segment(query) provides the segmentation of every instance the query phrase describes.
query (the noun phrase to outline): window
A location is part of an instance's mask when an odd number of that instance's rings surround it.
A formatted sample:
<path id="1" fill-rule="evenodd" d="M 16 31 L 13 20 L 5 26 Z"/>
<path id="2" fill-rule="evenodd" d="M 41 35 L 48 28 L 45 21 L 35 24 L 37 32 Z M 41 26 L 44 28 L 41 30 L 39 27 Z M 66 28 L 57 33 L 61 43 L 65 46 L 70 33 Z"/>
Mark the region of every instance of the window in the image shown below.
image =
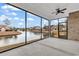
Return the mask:
<path id="1" fill-rule="evenodd" d="M 59 23 L 63 22 L 67 22 L 67 18 L 60 18 L 59 21 Z"/>
<path id="2" fill-rule="evenodd" d="M 67 38 L 67 18 L 63 18 L 54 20 L 51 20 L 51 23 L 46 19 L 35 15 L 35 14 L 27 12 L 13 6 L 7 4 L 1 3 L 0 4 L 0 49 L 2 46 L 2 48 L 7 46 L 11 46 L 9 47 L 12 48 L 22 45 L 27 43 L 25 42 L 29 43 L 40 39 L 49 37 L 49 35 L 52 37 Z M 7 48 L 2 49 L 5 50 L 7 50 Z M 1 49 L 0 53 L 2 51 Z"/>
<path id="3" fill-rule="evenodd" d="M 66 39 L 67 37 L 67 18 L 60 18 L 59 21 L 59 38 L 63 38 Z"/>
<path id="4" fill-rule="evenodd" d="M 51 30 L 51 37 L 58 37 L 58 20 L 51 20 L 51 26 L 50 24 Z"/>
<path id="5" fill-rule="evenodd" d="M 51 20 L 51 26 L 50 24 L 51 30 L 51 37 L 54 37 L 67 39 L 67 18 L 59 18 L 61 19 Z"/>
<path id="6" fill-rule="evenodd" d="M 41 39 L 41 18 L 30 13 L 27 13 L 27 42 L 31 42 L 36 40 Z"/>
<path id="7" fill-rule="evenodd" d="M 0 3 L 0 49 L 1 47 L 10 46 L 11 48 L 13 47 L 9 45 L 13 45 L 14 46 L 15 44 L 15 48 L 18 44 L 18 46 L 22 44 L 25 44 L 25 11 L 19 9 L 15 7 L 11 6 L 7 4 Z M 3 50 L 7 50 L 5 49 L 7 48 L 3 49 Z M 17 45 L 16 46 L 16 44 L 17 44 Z"/>
<path id="8" fill-rule="evenodd" d="M 42 18 L 42 38 L 50 37 L 49 36 L 49 24 L 48 20 Z"/>

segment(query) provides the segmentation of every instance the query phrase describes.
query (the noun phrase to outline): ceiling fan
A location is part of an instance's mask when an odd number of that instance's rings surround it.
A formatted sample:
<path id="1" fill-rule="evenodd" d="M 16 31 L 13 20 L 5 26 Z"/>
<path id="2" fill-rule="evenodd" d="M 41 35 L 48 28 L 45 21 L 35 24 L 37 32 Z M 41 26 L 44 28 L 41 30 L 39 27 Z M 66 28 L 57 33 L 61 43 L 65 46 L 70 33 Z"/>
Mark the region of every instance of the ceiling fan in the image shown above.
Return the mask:
<path id="1" fill-rule="evenodd" d="M 57 7 L 56 12 L 54 12 L 51 14 L 56 13 L 57 16 L 59 13 L 64 13 L 65 10 L 67 10 L 67 8 L 62 9 L 58 8 Z"/>

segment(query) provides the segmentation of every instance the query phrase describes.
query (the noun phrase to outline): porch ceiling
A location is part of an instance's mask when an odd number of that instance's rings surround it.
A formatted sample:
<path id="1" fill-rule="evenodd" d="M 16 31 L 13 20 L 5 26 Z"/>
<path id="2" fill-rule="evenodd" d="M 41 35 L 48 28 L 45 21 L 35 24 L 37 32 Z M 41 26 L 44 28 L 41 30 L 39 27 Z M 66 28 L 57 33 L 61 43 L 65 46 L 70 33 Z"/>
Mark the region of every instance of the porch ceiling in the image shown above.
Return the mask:
<path id="1" fill-rule="evenodd" d="M 79 3 L 11 3 L 14 5 L 24 9 L 31 12 L 43 17 L 47 18 L 48 19 L 54 19 L 64 17 L 68 17 L 69 13 L 74 12 L 79 10 Z M 67 11 L 66 9 L 64 14 L 60 13 L 61 14 L 56 15 L 56 13 L 51 14 L 53 13 L 51 12 L 56 12 L 57 7 L 58 8 L 62 8 L 60 9 L 67 8 Z"/>

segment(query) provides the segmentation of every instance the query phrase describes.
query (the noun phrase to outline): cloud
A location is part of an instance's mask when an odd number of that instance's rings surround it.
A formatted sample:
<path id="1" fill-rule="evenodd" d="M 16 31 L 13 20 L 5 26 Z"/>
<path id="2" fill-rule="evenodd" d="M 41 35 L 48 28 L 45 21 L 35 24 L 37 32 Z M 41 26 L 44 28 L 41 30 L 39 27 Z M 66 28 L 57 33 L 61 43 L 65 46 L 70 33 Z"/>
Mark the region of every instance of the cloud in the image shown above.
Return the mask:
<path id="1" fill-rule="evenodd" d="M 10 13 L 15 16 L 18 15 L 14 12 Z"/>
<path id="2" fill-rule="evenodd" d="M 18 21 L 24 22 L 25 20 L 26 19 L 17 18 L 19 17 L 14 17 L 15 20 L 20 20 Z"/>
<path id="3" fill-rule="evenodd" d="M 8 17 L 9 20 L 12 20 L 12 18 Z"/>
<path id="4" fill-rule="evenodd" d="M 3 12 L 7 14 L 4 15 L 13 16 L 17 16 L 17 13 L 13 12 L 9 12 L 7 9 L 6 11 Z"/>
<path id="5" fill-rule="evenodd" d="M 57 25 L 58 24 L 58 20 L 52 20 L 51 23 L 51 25 Z"/>
<path id="6" fill-rule="evenodd" d="M 5 9 L 7 10 L 3 10 L 8 13 L 9 13 L 9 10 Z"/>
<path id="7" fill-rule="evenodd" d="M 2 21 L 6 19 L 7 19 L 9 18 L 5 15 L 1 15 L 0 18 L 1 22 Z"/>
<path id="8" fill-rule="evenodd" d="M 19 18 L 18 17 L 14 17 L 15 20 L 19 20 Z"/>
<path id="9" fill-rule="evenodd" d="M 48 21 L 47 20 L 43 20 L 43 24 L 48 24 Z"/>
<path id="10" fill-rule="evenodd" d="M 0 7 L 3 9 L 6 9 L 18 11 L 19 9 L 15 7 L 9 5 L 5 5 Z"/>
<path id="11" fill-rule="evenodd" d="M 21 21 L 25 21 L 25 19 L 20 19 Z"/>
<path id="12" fill-rule="evenodd" d="M 34 19 L 32 18 L 27 18 L 27 20 L 34 21 Z"/>
<path id="13" fill-rule="evenodd" d="M 22 24 L 24 23 L 19 23 L 20 26 L 24 25 Z"/>

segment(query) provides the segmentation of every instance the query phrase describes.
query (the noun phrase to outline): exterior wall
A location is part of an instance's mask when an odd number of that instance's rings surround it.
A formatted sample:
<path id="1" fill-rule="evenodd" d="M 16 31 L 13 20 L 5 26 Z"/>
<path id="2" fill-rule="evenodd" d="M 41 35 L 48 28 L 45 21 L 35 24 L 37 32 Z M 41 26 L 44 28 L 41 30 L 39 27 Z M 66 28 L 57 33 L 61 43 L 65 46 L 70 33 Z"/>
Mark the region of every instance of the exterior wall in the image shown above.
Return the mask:
<path id="1" fill-rule="evenodd" d="M 1 32 L 5 32 L 7 30 L 5 28 L 1 28 Z"/>
<path id="2" fill-rule="evenodd" d="M 69 14 L 68 23 L 68 39 L 73 40 L 79 40 L 79 11 L 75 12 Z"/>

